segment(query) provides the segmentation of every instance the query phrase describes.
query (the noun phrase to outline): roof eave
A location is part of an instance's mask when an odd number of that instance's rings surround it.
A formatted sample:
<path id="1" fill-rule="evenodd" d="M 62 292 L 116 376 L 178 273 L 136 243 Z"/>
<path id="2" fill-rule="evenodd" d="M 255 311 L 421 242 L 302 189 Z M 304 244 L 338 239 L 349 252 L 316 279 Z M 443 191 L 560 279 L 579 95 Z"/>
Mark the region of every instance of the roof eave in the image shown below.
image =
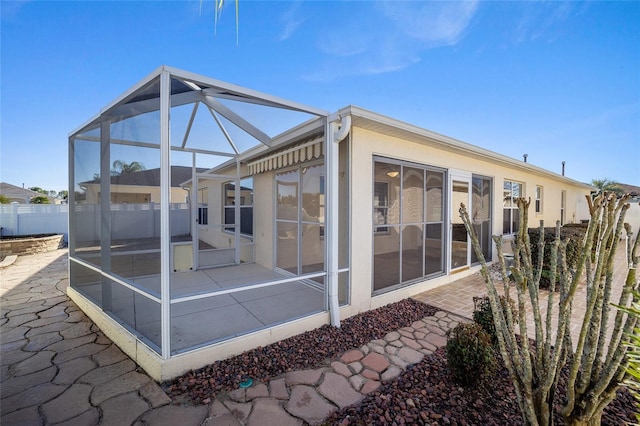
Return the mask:
<path id="1" fill-rule="evenodd" d="M 402 121 L 355 106 L 351 105 L 339 110 L 338 114 L 342 116 L 348 114 L 354 117 L 358 118 L 391 128 L 400 130 L 409 136 L 413 136 L 415 141 L 421 143 L 428 143 L 433 145 L 442 147 L 448 150 L 461 152 L 467 154 L 471 153 L 489 161 L 501 164 L 508 167 L 524 169 L 533 173 L 558 180 L 563 180 L 576 186 L 580 186 L 586 189 L 592 189 L 592 186 L 528 163 L 523 162 L 493 151 L 470 144 Z"/>

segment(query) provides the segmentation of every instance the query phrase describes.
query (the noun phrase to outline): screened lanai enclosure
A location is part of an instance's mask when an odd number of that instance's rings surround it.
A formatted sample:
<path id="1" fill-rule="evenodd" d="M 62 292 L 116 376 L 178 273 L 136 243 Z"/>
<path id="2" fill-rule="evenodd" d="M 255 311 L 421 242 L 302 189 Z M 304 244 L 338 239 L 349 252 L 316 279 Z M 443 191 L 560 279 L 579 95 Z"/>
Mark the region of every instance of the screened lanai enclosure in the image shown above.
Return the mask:
<path id="1" fill-rule="evenodd" d="M 69 136 L 70 269 L 71 292 L 163 360 L 308 316 L 330 312 L 333 324 L 339 322 L 337 305 L 347 303 L 348 277 L 347 235 L 348 229 L 346 202 L 348 186 L 337 183 L 347 167 L 348 140 L 338 144 L 340 118 L 310 107 L 168 67 L 161 67 L 122 95 Z"/>

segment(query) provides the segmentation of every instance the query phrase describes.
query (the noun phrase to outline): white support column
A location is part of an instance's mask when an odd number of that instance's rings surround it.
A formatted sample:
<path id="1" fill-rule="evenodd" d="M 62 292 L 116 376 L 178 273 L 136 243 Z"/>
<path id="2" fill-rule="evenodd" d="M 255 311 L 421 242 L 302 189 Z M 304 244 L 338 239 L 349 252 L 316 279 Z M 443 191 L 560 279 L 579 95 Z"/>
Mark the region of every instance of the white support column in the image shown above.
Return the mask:
<path id="1" fill-rule="evenodd" d="M 171 352 L 170 344 L 171 340 L 170 307 L 170 232 L 170 174 L 170 125 L 169 121 L 170 105 L 170 73 L 164 69 L 160 75 L 160 144 L 161 150 L 160 173 L 160 216 L 161 220 L 160 229 L 161 267 L 160 273 L 161 281 L 161 351 L 163 359 L 169 359 Z"/>
<path id="2" fill-rule="evenodd" d="M 100 185 L 100 196 L 99 200 L 100 222 L 101 262 L 101 268 L 103 272 L 111 273 L 111 248 L 112 214 L 111 210 L 110 179 L 111 168 L 110 149 L 110 129 L 111 123 L 106 118 L 101 124 L 101 128 Z M 101 279 L 102 283 L 101 289 L 102 295 L 102 310 L 107 311 L 112 311 L 112 300 L 111 281 L 102 275 Z"/>
<path id="3" fill-rule="evenodd" d="M 332 326 L 340 327 L 339 302 L 338 294 L 339 282 L 338 270 L 339 266 L 339 150 L 339 143 L 348 133 L 350 126 L 350 116 L 342 121 L 340 132 L 338 128 L 338 123 L 334 120 L 338 117 L 328 117 L 325 127 L 325 139 L 326 189 L 325 235 L 326 235 L 325 247 L 326 253 L 328 300 L 331 322 Z"/>
<path id="4" fill-rule="evenodd" d="M 241 240 L 240 236 L 241 232 L 241 206 L 240 169 L 240 162 L 236 155 L 236 177 L 234 187 L 234 218 L 235 226 L 234 231 L 235 243 L 234 260 L 236 264 L 240 264 L 241 260 L 241 253 L 240 248 Z M 226 201 L 226 192 L 223 197 Z"/>
<path id="5" fill-rule="evenodd" d="M 199 266 L 198 258 L 199 246 L 199 224 L 197 223 L 198 213 L 198 200 L 199 192 L 196 162 L 196 158 L 197 154 L 193 151 L 192 156 L 192 177 L 191 182 L 192 182 L 189 201 L 190 207 L 190 225 L 193 249 L 193 270 L 198 270 Z"/>

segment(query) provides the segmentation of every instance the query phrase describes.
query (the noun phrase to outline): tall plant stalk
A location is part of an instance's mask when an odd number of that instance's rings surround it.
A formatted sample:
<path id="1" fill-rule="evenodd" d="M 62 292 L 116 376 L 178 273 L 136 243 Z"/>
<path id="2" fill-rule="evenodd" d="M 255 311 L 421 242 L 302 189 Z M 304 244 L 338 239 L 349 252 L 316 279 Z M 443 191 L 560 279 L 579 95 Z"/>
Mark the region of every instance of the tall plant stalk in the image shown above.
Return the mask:
<path id="1" fill-rule="evenodd" d="M 599 425 L 602 412 L 608 403 L 612 401 L 625 375 L 627 343 L 638 319 L 622 310 L 616 311 L 613 329 L 608 328 L 613 286 L 622 287 L 617 305 L 628 308 L 638 287 L 636 275 L 638 243 L 637 234 L 627 253 L 628 267 L 625 282 L 614 280 L 614 258 L 622 232 L 628 196 L 618 199 L 612 194 L 603 193 L 593 200 L 587 196 L 591 217 L 584 239 L 580 245 L 578 262 L 573 270 L 568 267 L 566 257 L 567 243 L 560 240 L 560 224 L 556 223 L 556 238 L 549 244 L 544 241 L 544 224 L 540 222 L 538 262 L 533 265 L 528 230 L 528 211 L 530 202 L 522 198 L 517 200 L 520 219 L 518 232 L 512 244 L 514 256 L 513 265 L 508 268 L 502 246 L 502 236 L 494 236 L 505 296 L 509 299 L 514 291 L 518 309 L 518 333 L 522 338 L 516 338 L 515 322 L 510 311 L 501 309 L 497 287 L 487 269 L 487 264 L 465 206 L 461 204 L 460 213 L 480 264 L 490 301 L 501 355 L 512 379 L 525 425 L 552 425 L 554 421 L 554 402 L 561 370 L 566 366 L 568 370 L 567 401 L 562 410 L 565 423 L 571 425 Z M 586 284 L 586 308 L 577 341 L 573 342 L 571 336 L 571 316 L 577 288 Z M 547 300 L 547 314 L 543 317 L 541 309 L 540 286 L 543 254 L 547 247 L 551 254 L 550 289 Z M 526 319 L 529 305 L 534 325 L 533 330 L 529 330 Z M 552 320 L 554 310 L 557 314 L 557 325 Z M 516 281 L 511 286 L 508 271 Z"/>

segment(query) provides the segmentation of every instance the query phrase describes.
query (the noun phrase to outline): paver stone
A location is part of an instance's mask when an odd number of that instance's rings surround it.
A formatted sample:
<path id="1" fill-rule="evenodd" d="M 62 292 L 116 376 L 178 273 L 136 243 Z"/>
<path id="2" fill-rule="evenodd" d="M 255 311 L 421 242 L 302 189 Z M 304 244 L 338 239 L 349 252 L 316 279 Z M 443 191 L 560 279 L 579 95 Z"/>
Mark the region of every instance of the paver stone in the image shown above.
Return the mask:
<path id="1" fill-rule="evenodd" d="M 202 424 L 207 414 L 208 410 L 208 406 L 185 406 L 167 405 L 150 411 L 142 416 L 141 420 L 150 425 L 165 425 L 198 426 Z"/>
<path id="2" fill-rule="evenodd" d="M 365 395 L 375 391 L 382 385 L 379 381 L 372 380 L 368 380 L 362 387 L 360 390 Z"/>
<path id="3" fill-rule="evenodd" d="M 141 387 L 139 391 L 141 396 L 148 401 L 152 408 L 155 408 L 171 403 L 171 400 L 157 383 L 153 381 L 150 381 L 142 387 Z"/>
<path id="4" fill-rule="evenodd" d="M 351 386 L 349 382 L 346 378 L 335 373 L 327 373 L 318 389 L 321 394 L 330 400 L 341 408 L 355 404 L 361 401 L 362 395 L 355 391 Z"/>
<path id="5" fill-rule="evenodd" d="M 246 403 L 240 403 L 229 400 L 223 402 L 224 404 L 230 411 L 235 417 L 242 421 L 243 421 L 248 417 L 250 413 L 252 408 L 252 404 L 248 402 Z"/>
<path id="6" fill-rule="evenodd" d="M 92 390 L 92 386 L 81 384 L 74 384 L 61 394 L 52 400 L 42 405 L 42 412 L 48 423 L 56 423 L 73 418 L 92 408 L 89 402 L 89 395 Z"/>
<path id="7" fill-rule="evenodd" d="M 410 364 L 414 364 L 422 360 L 424 356 L 423 354 L 415 350 L 408 347 L 404 347 L 399 350 L 398 355 L 399 357 Z"/>
<path id="8" fill-rule="evenodd" d="M 386 358 L 380 354 L 372 352 L 362 359 L 361 362 L 363 366 L 379 373 L 383 372 L 390 364 Z"/>
<path id="9" fill-rule="evenodd" d="M 302 424 L 301 420 L 295 418 L 285 411 L 278 400 L 267 398 L 262 398 L 255 400 L 253 410 L 246 425 L 253 426 L 273 425 L 276 426 L 296 426 Z"/>
<path id="10" fill-rule="evenodd" d="M 63 422 L 56 424 L 56 426 L 94 426 L 98 424 L 100 419 L 100 413 L 97 408 L 93 408 L 87 411 L 86 411 L 78 416 Z"/>
<path id="11" fill-rule="evenodd" d="M 1 385 L 3 397 L 19 393 L 38 385 L 49 382 L 56 376 L 56 369 L 53 365 L 48 368 L 30 374 L 12 377 L 5 381 L 3 381 Z"/>
<path id="12" fill-rule="evenodd" d="M 128 359 L 112 365 L 111 365 L 94 369 L 85 374 L 80 378 L 80 382 L 87 383 L 96 386 L 110 381 L 129 372 L 134 371 L 136 366 L 132 360 Z"/>
<path id="13" fill-rule="evenodd" d="M 57 332 L 51 332 L 43 334 L 30 338 L 28 344 L 24 348 L 25 351 L 30 351 L 34 352 L 42 350 L 50 345 L 60 341 L 64 338 Z"/>
<path id="14" fill-rule="evenodd" d="M 49 367 L 53 365 L 51 361 L 56 352 L 48 351 L 40 351 L 33 356 L 20 362 L 12 368 L 14 375 L 18 376 L 23 375 L 30 374 L 34 372 L 42 370 Z"/>
<path id="15" fill-rule="evenodd" d="M 305 384 L 314 385 L 318 383 L 325 369 L 319 368 L 321 369 L 295 371 L 286 373 L 285 378 L 287 385 Z"/>
<path id="16" fill-rule="evenodd" d="M 130 391 L 139 389 L 151 380 L 148 376 L 134 371 L 131 371 L 95 388 L 91 395 L 91 403 L 94 405 L 99 405 L 106 400 L 115 396 L 130 392 Z"/>
<path id="17" fill-rule="evenodd" d="M 33 425 L 42 424 L 40 416 L 38 412 L 37 406 L 34 406 L 19 410 L 2 416 L 2 426 L 14 426 Z"/>
<path id="18" fill-rule="evenodd" d="M 141 415 L 149 409 L 148 403 L 134 392 L 117 396 L 107 400 L 100 405 L 103 414 L 100 426 L 111 426 L 130 425 Z"/>
<path id="19" fill-rule="evenodd" d="M 360 390 L 367 380 L 362 376 L 358 374 L 353 376 L 349 378 L 349 380 L 351 384 L 356 391 L 360 391 Z"/>
<path id="20" fill-rule="evenodd" d="M 364 356 L 362 352 L 354 349 L 346 352 L 340 357 L 341 361 L 347 364 L 352 363 L 352 362 L 361 360 Z"/>
<path id="21" fill-rule="evenodd" d="M 128 359 L 128 357 L 118 346 L 114 344 L 108 339 L 105 344 L 110 344 L 108 348 L 96 354 L 92 357 L 97 363 L 100 367 L 114 364 L 126 359 Z M 99 338 L 95 341 L 98 343 Z"/>
<path id="22" fill-rule="evenodd" d="M 49 401 L 56 397 L 68 388 L 65 386 L 60 386 L 49 383 L 43 383 L 43 384 L 36 386 L 14 395 L 4 398 L 0 407 L 4 422 L 4 415 L 7 413 L 24 408 L 41 404 Z"/>
<path id="23" fill-rule="evenodd" d="M 285 382 L 284 378 L 279 378 L 281 379 L 271 380 L 269 384 L 270 390 L 270 397 L 273 398 L 285 400 L 289 398 L 289 395 L 287 391 Z"/>
<path id="24" fill-rule="evenodd" d="M 71 360 L 61 364 L 58 367 L 58 373 L 54 379 L 53 382 L 57 384 L 72 384 L 82 375 L 96 368 L 95 364 L 88 356 Z"/>
<path id="25" fill-rule="evenodd" d="M 348 378 L 349 377 L 353 374 L 347 365 L 346 365 L 341 362 L 337 361 L 332 361 L 331 366 L 335 372 L 343 376 Z"/>
<path id="26" fill-rule="evenodd" d="M 249 388 L 247 388 L 246 392 L 246 396 L 248 400 L 251 400 L 256 398 L 267 397 L 269 396 L 269 392 L 267 387 L 264 383 L 259 383 Z"/>
<path id="27" fill-rule="evenodd" d="M 382 382 L 387 383 L 393 380 L 399 376 L 402 372 L 402 371 L 399 367 L 392 365 L 381 375 L 381 378 Z"/>
<path id="28" fill-rule="evenodd" d="M 447 341 L 446 337 L 437 334 L 431 333 L 426 336 L 424 340 L 430 343 L 436 347 L 441 347 L 446 346 Z"/>
<path id="29" fill-rule="evenodd" d="M 298 385 L 293 387 L 290 398 L 286 405 L 286 410 L 293 415 L 302 419 L 309 423 L 316 423 L 322 421 L 336 410 L 336 407 L 324 401 L 318 394 L 314 388 L 304 385 Z"/>

